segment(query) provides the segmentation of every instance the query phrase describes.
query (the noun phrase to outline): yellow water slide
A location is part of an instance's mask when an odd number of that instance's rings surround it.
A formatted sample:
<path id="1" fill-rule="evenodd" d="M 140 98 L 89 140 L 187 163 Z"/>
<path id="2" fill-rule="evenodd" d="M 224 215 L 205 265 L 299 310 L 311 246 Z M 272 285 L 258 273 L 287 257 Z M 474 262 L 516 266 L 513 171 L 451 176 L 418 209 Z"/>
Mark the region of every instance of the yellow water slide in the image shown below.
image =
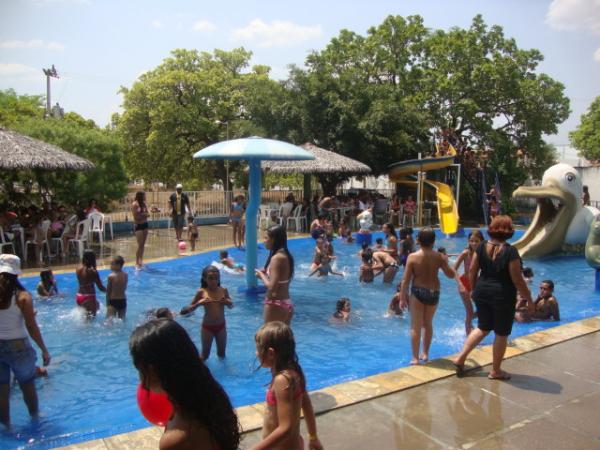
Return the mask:
<path id="1" fill-rule="evenodd" d="M 448 185 L 437 181 L 425 180 L 425 183 L 436 190 L 439 222 L 441 231 L 446 234 L 452 234 L 457 232 L 458 228 L 459 218 L 457 206 L 452 190 Z M 417 183 L 413 180 L 406 177 L 412 175 L 420 171 L 436 170 L 450 166 L 454 161 L 453 155 L 439 158 L 430 158 L 405 161 L 391 165 L 389 175 L 390 181 L 397 183 L 408 184 L 412 184 Z"/>

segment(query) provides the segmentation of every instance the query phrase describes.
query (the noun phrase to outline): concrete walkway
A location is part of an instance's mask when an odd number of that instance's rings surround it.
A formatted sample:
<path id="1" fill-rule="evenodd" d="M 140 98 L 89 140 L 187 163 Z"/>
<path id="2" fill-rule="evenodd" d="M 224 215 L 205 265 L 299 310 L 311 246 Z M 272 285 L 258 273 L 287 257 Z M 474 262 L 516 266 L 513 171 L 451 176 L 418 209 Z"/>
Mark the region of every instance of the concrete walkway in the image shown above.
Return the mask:
<path id="1" fill-rule="evenodd" d="M 462 379 L 451 377 L 321 414 L 318 418 L 319 436 L 326 450 L 425 449 L 451 448 L 470 449 L 600 449 L 600 331 L 562 343 L 524 354 L 505 361 L 502 367 L 513 375 L 509 382 L 492 381 L 487 378 L 488 366 L 470 372 Z M 247 449 L 260 438 L 259 431 L 245 435 L 243 448 Z"/>

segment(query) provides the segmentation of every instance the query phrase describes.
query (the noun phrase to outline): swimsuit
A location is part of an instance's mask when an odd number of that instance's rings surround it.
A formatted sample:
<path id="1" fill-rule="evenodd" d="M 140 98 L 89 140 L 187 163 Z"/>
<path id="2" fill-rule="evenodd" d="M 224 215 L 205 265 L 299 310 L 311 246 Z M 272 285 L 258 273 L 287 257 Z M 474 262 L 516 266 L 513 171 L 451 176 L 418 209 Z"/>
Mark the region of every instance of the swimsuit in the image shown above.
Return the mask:
<path id="1" fill-rule="evenodd" d="M 294 309 L 293 303 L 291 299 L 285 299 L 281 300 L 277 299 L 268 299 L 266 296 L 264 300 L 264 305 L 268 305 L 277 306 L 287 310 L 289 313 L 293 313 Z"/>
<path id="2" fill-rule="evenodd" d="M 266 396 L 266 402 L 268 406 L 276 406 L 277 402 L 276 397 L 272 389 L 271 388 L 267 391 Z M 298 386 L 294 394 L 294 400 L 298 399 L 300 397 L 303 395 L 304 391 L 301 387 L 302 386 Z"/>
<path id="3" fill-rule="evenodd" d="M 134 232 L 141 231 L 148 229 L 148 222 L 143 222 L 145 223 L 135 224 L 134 225 Z"/>
<path id="4" fill-rule="evenodd" d="M 433 306 L 437 305 L 439 301 L 440 294 L 440 290 L 432 290 L 425 288 L 413 286 L 411 288 L 411 294 L 419 301 L 424 305 Z"/>
<path id="5" fill-rule="evenodd" d="M 213 334 L 215 336 L 225 329 L 226 325 L 225 321 L 221 322 L 223 323 L 217 324 L 202 324 L 202 329 Z"/>
<path id="6" fill-rule="evenodd" d="M 77 293 L 76 296 L 76 302 L 78 306 L 83 306 L 84 303 L 91 300 L 95 301 L 96 299 L 96 294 L 87 294 Z"/>
<path id="7" fill-rule="evenodd" d="M 198 232 L 192 232 L 191 234 L 191 238 L 196 239 L 197 239 L 199 235 Z"/>
<path id="8" fill-rule="evenodd" d="M 472 288 L 470 284 L 469 278 L 467 274 L 464 274 L 459 277 L 459 278 L 461 282 L 467 291 L 469 292 L 473 289 Z"/>
<path id="9" fill-rule="evenodd" d="M 122 310 L 126 309 L 127 305 L 127 301 L 124 297 L 123 299 L 109 299 L 107 302 L 107 306 L 110 306 L 118 310 Z"/>

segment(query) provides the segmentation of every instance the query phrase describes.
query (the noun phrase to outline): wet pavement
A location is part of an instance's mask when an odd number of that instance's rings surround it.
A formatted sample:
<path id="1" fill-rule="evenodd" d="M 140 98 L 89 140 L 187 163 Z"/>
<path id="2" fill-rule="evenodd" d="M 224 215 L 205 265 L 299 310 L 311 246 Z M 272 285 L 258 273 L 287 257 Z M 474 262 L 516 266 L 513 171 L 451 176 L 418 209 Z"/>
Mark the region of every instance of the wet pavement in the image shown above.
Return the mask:
<path id="1" fill-rule="evenodd" d="M 127 265 L 135 264 L 135 255 L 137 244 L 133 233 L 115 235 L 114 240 L 104 240 L 102 247 L 96 239 L 90 247 L 96 253 L 98 268 L 108 267 L 113 256 L 118 255 L 123 256 Z M 145 248 L 144 261 L 149 262 L 160 259 L 169 258 L 175 258 L 180 256 L 174 229 L 150 229 Z M 220 248 L 233 246 L 231 225 L 208 225 L 199 227 L 199 237 L 196 243 L 195 253 Z M 25 274 L 38 274 L 41 266 L 50 266 L 56 274 L 64 270 L 69 271 L 74 270 L 79 262 L 79 258 L 76 253 L 72 253 L 66 258 L 56 257 L 46 258 L 43 265 L 34 262 L 32 257 L 23 267 Z M 186 243 L 186 255 L 192 254 L 187 233 L 185 229 L 182 236 Z M 300 235 L 290 232 L 289 237 L 299 236 Z M 260 230 L 259 240 L 265 231 Z"/>

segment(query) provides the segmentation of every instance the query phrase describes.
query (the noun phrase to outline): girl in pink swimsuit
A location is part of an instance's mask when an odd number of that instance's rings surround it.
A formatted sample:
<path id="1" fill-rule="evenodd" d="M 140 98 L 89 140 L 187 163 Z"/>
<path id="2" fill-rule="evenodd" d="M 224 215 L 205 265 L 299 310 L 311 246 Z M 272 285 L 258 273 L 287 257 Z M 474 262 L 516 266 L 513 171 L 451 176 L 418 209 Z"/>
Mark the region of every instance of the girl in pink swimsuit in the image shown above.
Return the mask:
<path id="1" fill-rule="evenodd" d="M 99 304 L 96 298 L 95 285 L 101 292 L 107 292 L 103 284 L 96 268 L 96 260 L 95 253 L 91 250 L 85 250 L 83 255 L 81 264 L 76 270 L 76 274 L 79 284 L 79 288 L 76 297 L 76 302 L 78 306 L 84 308 L 89 319 L 95 317 L 99 308 Z"/>
<path id="2" fill-rule="evenodd" d="M 216 267 L 211 265 L 204 268 L 201 278 L 201 287 L 197 292 L 190 304 L 181 310 L 181 314 L 185 315 L 190 313 L 200 306 L 203 306 L 205 310 L 201 328 L 202 352 L 202 359 L 205 360 L 209 358 L 213 340 L 216 340 L 217 350 L 217 356 L 220 358 L 225 358 L 227 335 L 224 307 L 233 308 L 233 304 L 227 289 L 220 286 L 220 272 Z"/>
<path id="3" fill-rule="evenodd" d="M 285 228 L 279 224 L 268 228 L 264 247 L 271 251 L 263 270 L 256 269 L 256 276 L 261 279 L 266 286 L 267 290 L 264 302 L 264 322 L 279 321 L 290 324 L 294 311 L 294 307 L 289 292 L 289 285 L 293 276 L 294 270 L 294 260 L 287 247 L 287 236 Z"/>
<path id="4" fill-rule="evenodd" d="M 304 450 L 304 441 L 300 433 L 300 416 L 303 411 L 309 438 L 309 450 L 322 450 L 323 447 L 317 436 L 316 419 L 310 398 L 306 390 L 306 381 L 295 350 L 295 341 L 291 328 L 282 322 L 274 321 L 263 325 L 255 334 L 256 353 L 262 367 L 269 368 L 273 377 L 266 395 L 266 407 L 262 432 L 262 440 L 249 450 L 269 449 Z"/>
<path id="5" fill-rule="evenodd" d="M 472 230 L 468 237 L 468 246 L 459 256 L 456 261 L 453 268 L 458 274 L 461 265 L 464 265 L 464 272 L 459 278 L 460 281 L 465 288 L 463 292 L 459 292 L 464 305 L 466 314 L 465 323 L 465 327 L 466 335 L 468 336 L 472 329 L 472 321 L 474 317 L 474 311 L 471 299 L 471 291 L 472 289 L 469 282 L 469 271 L 472 258 L 478 247 L 484 239 L 483 234 L 478 230 Z"/>

